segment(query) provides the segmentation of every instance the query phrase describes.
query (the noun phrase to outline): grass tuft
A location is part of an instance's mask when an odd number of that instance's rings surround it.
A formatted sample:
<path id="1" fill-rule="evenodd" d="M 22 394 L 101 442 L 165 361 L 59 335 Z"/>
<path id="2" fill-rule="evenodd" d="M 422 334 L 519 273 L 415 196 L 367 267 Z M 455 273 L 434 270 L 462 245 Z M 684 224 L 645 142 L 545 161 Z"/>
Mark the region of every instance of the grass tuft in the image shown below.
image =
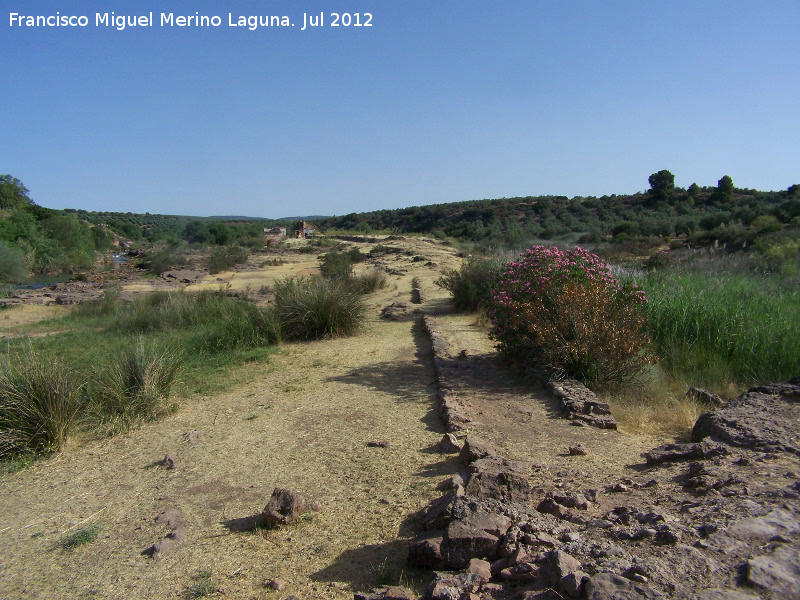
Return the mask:
<path id="1" fill-rule="evenodd" d="M 171 389 L 176 380 L 182 361 L 180 353 L 168 348 L 147 344 L 140 337 L 134 348 L 125 352 L 117 359 L 107 363 L 95 373 L 88 409 L 89 416 L 100 428 L 111 434 L 128 430 L 145 421 L 152 421 L 174 410 L 176 405 L 169 402 Z"/>
<path id="2" fill-rule="evenodd" d="M 386 275 L 382 270 L 372 269 L 354 276 L 349 282 L 351 289 L 360 294 L 369 294 L 385 288 L 388 284 L 388 280 Z"/>
<path id="3" fill-rule="evenodd" d="M 213 583 L 210 571 L 204 570 L 201 571 L 193 578 L 195 582 L 190 588 L 190 598 L 200 598 L 212 595 L 217 591 Z"/>
<path id="4" fill-rule="evenodd" d="M 80 392 L 84 382 L 78 376 L 58 360 L 40 353 L 29 347 L 25 350 L 18 350 L 0 357 L 0 458 L 30 452 L 38 453 L 59 451 L 67 440 L 81 406 Z"/>
<path id="5" fill-rule="evenodd" d="M 93 524 L 91 525 L 87 525 L 78 529 L 74 532 L 64 537 L 61 541 L 61 546 L 66 549 L 72 549 L 82 545 L 94 542 L 97 538 L 102 530 L 102 526 L 98 524 Z"/>
<path id="6" fill-rule="evenodd" d="M 275 283 L 275 308 L 277 317 L 281 324 L 281 331 L 286 339 L 303 340 L 354 335 L 362 326 L 365 308 L 361 297 L 350 289 L 346 282 L 324 280 L 320 277 L 304 278 L 284 278 Z"/>

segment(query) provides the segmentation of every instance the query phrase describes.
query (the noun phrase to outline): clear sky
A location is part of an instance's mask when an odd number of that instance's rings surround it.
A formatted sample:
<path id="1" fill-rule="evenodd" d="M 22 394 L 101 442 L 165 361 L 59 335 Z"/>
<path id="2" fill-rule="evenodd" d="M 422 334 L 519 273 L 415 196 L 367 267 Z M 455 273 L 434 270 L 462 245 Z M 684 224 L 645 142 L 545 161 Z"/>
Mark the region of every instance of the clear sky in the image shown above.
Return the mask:
<path id="1" fill-rule="evenodd" d="M 199 215 L 283 216 L 345 213 L 475 199 L 548 194 L 597 196 L 646 190 L 650 173 L 669 168 L 679 186 L 713 185 L 727 173 L 737 186 L 775 191 L 800 182 L 800 1 L 613 1 L 346 0 L 220 1 L 0 0 L 0 53 L 3 74 L 0 95 L 0 171 L 22 179 L 36 202 L 47 207 Z M 11 14 L 88 17 L 86 27 L 10 26 Z M 128 16 L 153 15 L 153 26 L 119 29 L 96 23 L 96 12 Z M 229 27 L 231 17 L 286 14 L 294 27 Z M 219 27 L 161 26 L 161 13 L 221 17 Z M 371 13 L 371 27 L 332 27 L 333 13 Z M 304 13 L 316 16 L 324 12 L 324 26 L 303 28 Z"/>

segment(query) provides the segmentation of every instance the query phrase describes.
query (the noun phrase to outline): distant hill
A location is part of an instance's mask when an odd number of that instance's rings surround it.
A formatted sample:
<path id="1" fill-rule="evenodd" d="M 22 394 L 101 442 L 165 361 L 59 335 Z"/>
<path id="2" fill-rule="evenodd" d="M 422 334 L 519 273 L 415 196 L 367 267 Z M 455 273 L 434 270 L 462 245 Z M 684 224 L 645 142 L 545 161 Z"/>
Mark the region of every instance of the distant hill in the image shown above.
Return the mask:
<path id="1" fill-rule="evenodd" d="M 303 221 L 301 220 L 310 221 L 314 221 L 335 218 L 330 216 L 313 215 L 311 216 L 304 216 L 286 217 L 275 219 L 278 221 L 284 222 L 295 221 Z"/>
<path id="2" fill-rule="evenodd" d="M 641 193 L 595 197 L 537 196 L 478 200 L 359 213 L 327 218 L 317 218 L 315 222 L 320 229 L 358 230 L 363 232 L 384 231 L 434 234 L 489 245 L 514 245 L 527 240 L 572 239 L 587 243 L 648 238 L 686 237 L 698 245 L 719 242 L 744 248 L 756 241 L 759 236 L 792 229 L 800 239 L 800 185 L 793 185 L 786 190 L 765 192 L 749 189 L 734 188 L 729 178 L 723 178 L 717 187 L 702 187 L 693 184 L 688 190 L 668 185 Z"/>

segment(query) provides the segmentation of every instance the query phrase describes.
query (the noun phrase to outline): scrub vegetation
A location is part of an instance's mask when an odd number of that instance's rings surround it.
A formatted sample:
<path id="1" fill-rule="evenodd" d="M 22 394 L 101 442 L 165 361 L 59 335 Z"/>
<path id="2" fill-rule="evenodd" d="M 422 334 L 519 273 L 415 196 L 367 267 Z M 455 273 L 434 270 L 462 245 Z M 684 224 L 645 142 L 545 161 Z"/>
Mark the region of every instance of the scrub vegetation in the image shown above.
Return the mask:
<path id="1" fill-rule="evenodd" d="M 0 456 L 7 459 L 30 453 L 46 453 L 60 450 L 78 428 L 102 434 L 117 434 L 176 410 L 176 396 L 208 392 L 223 381 L 225 372 L 234 364 L 267 357 L 282 340 L 305 340 L 353 335 L 362 327 L 364 315 L 363 296 L 352 290 L 347 284 L 318 277 L 285 278 L 276 285 L 274 306 L 258 306 L 248 298 L 233 297 L 226 288 L 196 293 L 176 292 L 152 292 L 124 305 L 113 292 L 105 294 L 98 302 L 81 306 L 68 316 L 48 323 L 49 328 L 63 331 L 58 335 L 27 341 L 7 341 L 5 354 L 0 355 Z M 69 357 L 69 366 L 59 357 Z"/>
<path id="2" fill-rule="evenodd" d="M 739 188 L 725 175 L 714 186 L 678 188 L 671 172 L 663 170 L 649 176 L 647 190 L 636 194 L 569 198 L 557 196 L 483 200 L 314 219 L 318 232 L 430 234 L 443 246 L 455 246 L 468 257 L 458 268 L 444 268 L 436 284 L 449 291 L 458 310 L 483 311 L 502 352 L 520 362 L 547 364 L 598 389 L 616 388 L 623 398 L 632 384 L 664 404 L 656 390 L 701 385 L 723 393 L 749 383 L 787 379 L 800 373 L 800 301 L 796 292 L 800 274 L 800 185 L 772 193 Z M 172 411 L 179 397 L 213 390 L 231 365 L 268 356 L 279 343 L 356 334 L 365 320 L 364 295 L 387 287 L 385 271 L 363 268 L 369 257 L 401 258 L 402 252 L 388 239 L 362 238 L 373 247 L 369 255 L 327 235 L 292 246 L 293 251 L 318 255 L 321 275 L 279 279 L 262 289 L 263 303 L 225 289 L 195 292 L 153 292 L 126 303 L 110 288 L 97 303 L 83 305 L 47 327 L 61 334 L 27 342 L 7 341 L 0 363 L 0 454 L 8 458 L 60 450 L 76 429 L 113 434 Z M 0 296 L 31 274 L 69 272 L 83 282 L 96 266 L 99 255 L 119 246 L 130 249 L 131 260 L 153 277 L 189 265 L 216 275 L 245 263 L 253 252 L 275 252 L 282 257 L 261 262 L 279 269 L 291 255 L 282 241 L 266 245 L 264 229 L 282 222 L 240 217 L 197 218 L 176 216 L 49 209 L 36 205 L 23 183 L 10 175 L 0 175 Z"/>

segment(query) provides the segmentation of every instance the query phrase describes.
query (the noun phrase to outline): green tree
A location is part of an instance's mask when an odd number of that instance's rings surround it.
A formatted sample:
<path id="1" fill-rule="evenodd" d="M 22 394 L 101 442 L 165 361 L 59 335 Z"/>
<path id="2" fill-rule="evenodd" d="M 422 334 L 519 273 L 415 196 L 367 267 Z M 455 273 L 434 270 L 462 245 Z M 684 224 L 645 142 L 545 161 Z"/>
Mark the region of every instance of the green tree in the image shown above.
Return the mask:
<path id="1" fill-rule="evenodd" d="M 8 174 L 2 174 L 0 177 L 0 209 L 9 208 L 17 208 L 29 205 L 32 202 L 28 195 L 29 191 L 22 183 L 19 179 Z"/>
<path id="2" fill-rule="evenodd" d="M 198 220 L 193 220 L 186 224 L 183 236 L 189 242 L 204 244 L 210 240 L 210 235 L 206 224 Z"/>
<path id="3" fill-rule="evenodd" d="M 718 181 L 718 185 L 715 194 L 715 200 L 722 202 L 729 202 L 733 199 L 734 187 L 731 176 L 725 175 Z"/>
<path id="4" fill-rule="evenodd" d="M 669 203 L 674 199 L 675 191 L 674 176 L 669 170 L 662 170 L 653 174 L 649 178 L 650 187 L 649 194 L 651 200 L 651 204 L 656 204 L 664 202 Z"/>
<path id="5" fill-rule="evenodd" d="M 0 240 L 0 283 L 21 283 L 28 275 L 28 271 L 25 265 L 22 251 L 17 247 L 4 241 Z"/>
<path id="6" fill-rule="evenodd" d="M 229 245 L 233 239 L 233 231 L 228 225 L 222 222 L 213 222 L 208 228 L 208 232 L 212 242 L 217 245 Z"/>

